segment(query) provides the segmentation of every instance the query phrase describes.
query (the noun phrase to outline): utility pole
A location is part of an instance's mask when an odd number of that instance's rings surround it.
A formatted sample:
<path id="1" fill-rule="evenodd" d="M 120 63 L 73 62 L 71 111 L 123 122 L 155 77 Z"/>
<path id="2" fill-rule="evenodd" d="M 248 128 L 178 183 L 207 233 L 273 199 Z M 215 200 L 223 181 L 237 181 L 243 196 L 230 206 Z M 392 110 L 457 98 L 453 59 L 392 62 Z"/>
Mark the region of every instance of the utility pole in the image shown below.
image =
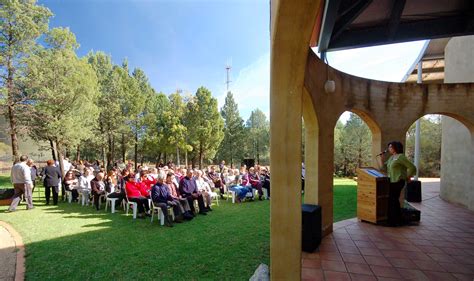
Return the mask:
<path id="1" fill-rule="evenodd" d="M 229 86 L 232 81 L 230 79 L 230 71 L 232 67 L 228 64 L 227 66 L 226 64 L 226 71 L 227 77 L 226 81 L 227 89 L 227 94 L 229 91 Z"/>

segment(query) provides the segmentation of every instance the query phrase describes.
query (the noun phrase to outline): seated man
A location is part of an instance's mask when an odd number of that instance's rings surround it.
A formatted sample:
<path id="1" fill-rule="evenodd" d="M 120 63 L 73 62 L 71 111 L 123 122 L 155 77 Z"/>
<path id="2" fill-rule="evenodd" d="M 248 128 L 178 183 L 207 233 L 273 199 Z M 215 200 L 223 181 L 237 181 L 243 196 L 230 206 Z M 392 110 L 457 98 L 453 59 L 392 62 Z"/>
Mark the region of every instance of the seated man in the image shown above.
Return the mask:
<path id="1" fill-rule="evenodd" d="M 174 202 L 168 187 L 164 182 L 165 175 L 162 171 L 158 175 L 157 182 L 152 188 L 151 193 L 151 197 L 155 206 L 159 207 L 163 213 L 165 218 L 165 225 L 169 227 L 173 227 L 171 216 L 168 212 L 168 206 L 172 206 L 175 215 L 175 219 L 178 223 L 182 222 L 183 218 L 181 210 L 179 207 L 179 202 Z"/>
<path id="2" fill-rule="evenodd" d="M 180 194 L 176 184 L 173 182 L 174 174 L 171 172 L 169 172 L 166 177 L 166 182 L 165 182 L 169 189 L 171 195 L 173 199 L 173 201 L 176 201 L 180 203 L 180 207 L 183 214 L 184 219 L 189 220 L 193 219 L 194 218 L 194 214 L 192 213 L 190 208 L 189 203 L 186 198 L 183 198 Z"/>
<path id="3" fill-rule="evenodd" d="M 187 169 L 186 176 L 182 178 L 180 182 L 179 191 L 182 196 L 187 199 L 190 207 L 193 213 L 196 213 L 196 211 L 193 203 L 196 199 L 198 202 L 199 210 L 199 214 L 206 215 L 207 210 L 205 209 L 204 202 L 202 194 L 198 191 L 196 182 L 192 176 L 193 173 L 192 169 Z"/>
<path id="4" fill-rule="evenodd" d="M 267 191 L 267 199 L 271 198 L 270 197 L 270 174 L 267 169 L 268 168 L 264 168 L 260 171 L 262 171 L 260 177 L 262 184 L 262 188 L 266 189 Z"/>

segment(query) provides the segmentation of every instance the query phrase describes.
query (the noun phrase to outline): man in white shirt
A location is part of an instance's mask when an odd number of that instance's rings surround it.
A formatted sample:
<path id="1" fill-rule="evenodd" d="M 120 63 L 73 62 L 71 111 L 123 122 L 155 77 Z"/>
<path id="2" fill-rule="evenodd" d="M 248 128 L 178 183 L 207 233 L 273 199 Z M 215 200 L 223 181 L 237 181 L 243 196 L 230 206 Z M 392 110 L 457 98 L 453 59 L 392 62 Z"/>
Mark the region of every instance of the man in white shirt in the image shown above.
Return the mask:
<path id="1" fill-rule="evenodd" d="M 14 188 L 15 194 L 14 192 L 13 200 L 8 210 L 11 212 L 15 211 L 17 207 L 21 200 L 21 195 L 25 194 L 25 197 L 27 205 L 27 210 L 33 209 L 32 194 L 33 183 L 31 177 L 31 169 L 27 164 L 28 156 L 22 155 L 20 158 L 20 162 L 16 164 L 12 167 L 11 174 L 11 178 Z"/>

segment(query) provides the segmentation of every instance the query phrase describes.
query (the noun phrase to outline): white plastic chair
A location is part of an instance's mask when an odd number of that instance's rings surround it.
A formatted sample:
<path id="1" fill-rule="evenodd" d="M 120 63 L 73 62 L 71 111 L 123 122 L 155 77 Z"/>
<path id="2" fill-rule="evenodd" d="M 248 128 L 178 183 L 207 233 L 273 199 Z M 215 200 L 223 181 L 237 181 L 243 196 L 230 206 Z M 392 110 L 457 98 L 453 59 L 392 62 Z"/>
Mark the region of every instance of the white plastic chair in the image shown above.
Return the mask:
<path id="1" fill-rule="evenodd" d="M 90 195 L 90 191 L 88 190 L 83 190 L 79 192 L 79 197 L 78 204 L 82 203 L 82 206 L 86 205 L 87 207 L 89 204 L 90 198 L 89 200 Z"/>
<path id="2" fill-rule="evenodd" d="M 67 191 L 65 191 L 66 195 L 66 199 L 68 202 L 69 203 L 73 202 L 72 201 L 72 191 L 65 190 Z"/>
<path id="3" fill-rule="evenodd" d="M 165 214 L 162 212 L 160 207 L 156 207 L 151 199 L 148 199 L 150 204 L 151 216 L 151 223 L 153 223 L 154 215 L 156 209 L 157 213 L 158 218 L 159 216 L 160 221 L 160 225 L 164 225 L 165 221 Z M 175 217 L 173 209 L 171 206 L 168 206 L 168 211 L 172 217 L 172 218 L 174 222 Z"/>
<path id="4" fill-rule="evenodd" d="M 115 202 L 120 198 L 109 198 L 108 195 L 110 194 L 107 194 L 106 197 L 106 203 L 105 210 L 106 212 L 109 204 L 110 202 L 111 208 L 111 212 L 112 214 L 115 213 Z"/>
<path id="5" fill-rule="evenodd" d="M 126 214 L 128 217 L 128 214 L 130 206 L 132 206 L 133 214 L 133 219 L 136 219 L 137 215 L 138 204 L 136 202 L 132 202 L 128 200 L 128 197 L 126 189 L 125 188 L 125 192 L 126 210 Z"/>
<path id="6" fill-rule="evenodd" d="M 209 193 L 210 195 L 212 201 L 212 199 L 216 201 L 217 206 L 219 206 L 219 195 L 215 192 L 211 192 Z"/>

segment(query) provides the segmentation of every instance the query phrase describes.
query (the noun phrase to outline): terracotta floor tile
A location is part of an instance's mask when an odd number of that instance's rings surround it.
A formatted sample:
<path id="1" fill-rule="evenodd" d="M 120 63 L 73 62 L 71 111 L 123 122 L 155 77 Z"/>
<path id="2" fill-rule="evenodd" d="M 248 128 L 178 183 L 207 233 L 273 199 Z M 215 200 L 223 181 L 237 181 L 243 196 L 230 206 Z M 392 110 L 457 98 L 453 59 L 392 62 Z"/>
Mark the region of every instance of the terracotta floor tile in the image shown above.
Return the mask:
<path id="1" fill-rule="evenodd" d="M 467 274 L 453 273 L 453 277 L 454 275 L 456 279 L 457 277 L 457 280 L 466 281 L 470 281 L 474 280 L 474 274 Z"/>
<path id="2" fill-rule="evenodd" d="M 406 258 L 408 257 L 408 253 L 406 251 L 392 250 L 381 250 L 381 251 L 385 257 L 389 258 Z"/>
<path id="3" fill-rule="evenodd" d="M 453 274 L 445 272 L 427 271 L 423 271 L 423 272 L 430 280 L 435 281 L 456 281 L 457 279 Z"/>
<path id="4" fill-rule="evenodd" d="M 473 257 L 470 255 L 464 255 L 460 256 L 454 255 L 452 257 L 459 263 L 463 264 L 474 265 L 474 257 Z"/>
<path id="5" fill-rule="evenodd" d="M 423 245 L 419 245 L 418 247 L 422 252 L 427 254 L 430 253 L 444 253 L 441 249 L 435 246 Z"/>
<path id="6" fill-rule="evenodd" d="M 360 274 L 373 275 L 373 274 L 369 266 L 370 265 L 365 264 L 353 263 L 345 263 L 347 270 L 350 273 L 356 273 Z"/>
<path id="7" fill-rule="evenodd" d="M 377 278 L 375 276 L 371 275 L 360 274 L 350 273 L 351 280 L 354 281 L 377 281 Z"/>
<path id="8" fill-rule="evenodd" d="M 345 253 L 358 254 L 360 253 L 358 248 L 356 246 L 352 246 L 342 245 L 338 247 L 340 253 Z"/>
<path id="9" fill-rule="evenodd" d="M 345 265 L 345 263 L 341 261 L 336 261 L 322 260 L 321 263 L 321 267 L 323 270 L 336 271 L 341 272 L 345 272 L 347 271 Z"/>
<path id="10" fill-rule="evenodd" d="M 412 261 L 422 270 L 437 271 L 445 271 L 437 262 L 430 260 L 431 261 L 417 260 Z"/>
<path id="11" fill-rule="evenodd" d="M 350 275 L 347 273 L 331 271 L 324 271 L 325 280 L 338 281 L 351 281 Z"/>
<path id="12" fill-rule="evenodd" d="M 362 255 L 356 254 L 343 253 L 341 254 L 344 262 L 348 262 L 357 263 L 366 264 L 366 262 Z"/>
<path id="13" fill-rule="evenodd" d="M 440 249 L 445 253 L 446 253 L 450 255 L 461 255 L 465 254 L 464 250 L 459 248 L 452 248 L 448 247 L 444 247 Z M 472 246 L 470 247 L 474 247 L 474 245 Z"/>
<path id="14" fill-rule="evenodd" d="M 364 256 L 365 261 L 366 259 L 367 264 L 372 265 L 387 266 L 391 266 L 391 265 L 385 257 L 371 256 Z"/>
<path id="15" fill-rule="evenodd" d="M 356 246 L 353 241 L 354 240 L 348 239 L 335 239 L 335 242 L 337 246 L 343 246 L 341 245 L 348 246 L 354 246 L 354 247 Z"/>
<path id="16" fill-rule="evenodd" d="M 375 244 L 374 243 L 370 241 L 354 240 L 354 243 L 357 244 L 355 245 L 359 247 L 370 248 L 376 248 Z"/>
<path id="17" fill-rule="evenodd" d="M 416 260 L 421 260 L 429 261 L 433 260 L 427 255 L 421 252 L 406 252 L 406 256 L 411 259 Z"/>
<path id="18" fill-rule="evenodd" d="M 406 279 L 399 278 L 395 278 L 381 277 L 377 277 L 377 280 L 380 281 L 402 281 Z"/>
<path id="19" fill-rule="evenodd" d="M 444 262 L 453 263 L 457 261 L 449 255 L 447 254 L 438 254 L 430 253 L 426 255 L 430 256 L 434 261 L 440 262 Z"/>
<path id="20" fill-rule="evenodd" d="M 371 248 L 369 248 L 359 247 L 359 251 L 365 256 L 365 255 L 376 256 L 383 256 L 381 251 L 377 249 Z"/>
<path id="21" fill-rule="evenodd" d="M 423 239 L 417 239 L 412 241 L 413 244 L 418 246 L 423 245 L 427 246 L 430 245 L 432 246 L 433 245 L 431 241 Z"/>
<path id="22" fill-rule="evenodd" d="M 321 269 L 307 268 L 303 268 L 302 270 L 302 274 L 301 278 L 304 280 L 324 280 L 323 275 L 323 273 Z"/>
<path id="23" fill-rule="evenodd" d="M 321 267 L 321 261 L 318 259 L 303 259 L 302 263 L 302 267 L 313 268 L 320 269 Z"/>
<path id="24" fill-rule="evenodd" d="M 417 265 L 411 260 L 410 259 L 400 258 L 387 258 L 388 260 L 392 265 L 393 266 L 399 268 L 414 269 L 418 269 Z"/>
<path id="25" fill-rule="evenodd" d="M 321 252 L 320 255 L 320 259 L 323 260 L 329 260 L 342 261 L 342 258 L 339 252 Z"/>
<path id="26" fill-rule="evenodd" d="M 454 273 L 461 273 L 470 274 L 474 273 L 469 267 L 468 265 L 464 265 L 455 263 L 446 263 L 440 262 L 441 267 L 445 269 L 446 271 Z"/>
<path id="27" fill-rule="evenodd" d="M 413 269 L 398 269 L 398 271 L 404 279 L 409 280 L 415 280 L 419 281 L 424 280 L 428 281 L 429 279 L 421 270 Z"/>
<path id="28" fill-rule="evenodd" d="M 401 278 L 401 276 L 399 272 L 393 267 L 387 267 L 383 266 L 371 265 L 370 267 L 373 273 L 378 277 L 400 278 Z"/>

